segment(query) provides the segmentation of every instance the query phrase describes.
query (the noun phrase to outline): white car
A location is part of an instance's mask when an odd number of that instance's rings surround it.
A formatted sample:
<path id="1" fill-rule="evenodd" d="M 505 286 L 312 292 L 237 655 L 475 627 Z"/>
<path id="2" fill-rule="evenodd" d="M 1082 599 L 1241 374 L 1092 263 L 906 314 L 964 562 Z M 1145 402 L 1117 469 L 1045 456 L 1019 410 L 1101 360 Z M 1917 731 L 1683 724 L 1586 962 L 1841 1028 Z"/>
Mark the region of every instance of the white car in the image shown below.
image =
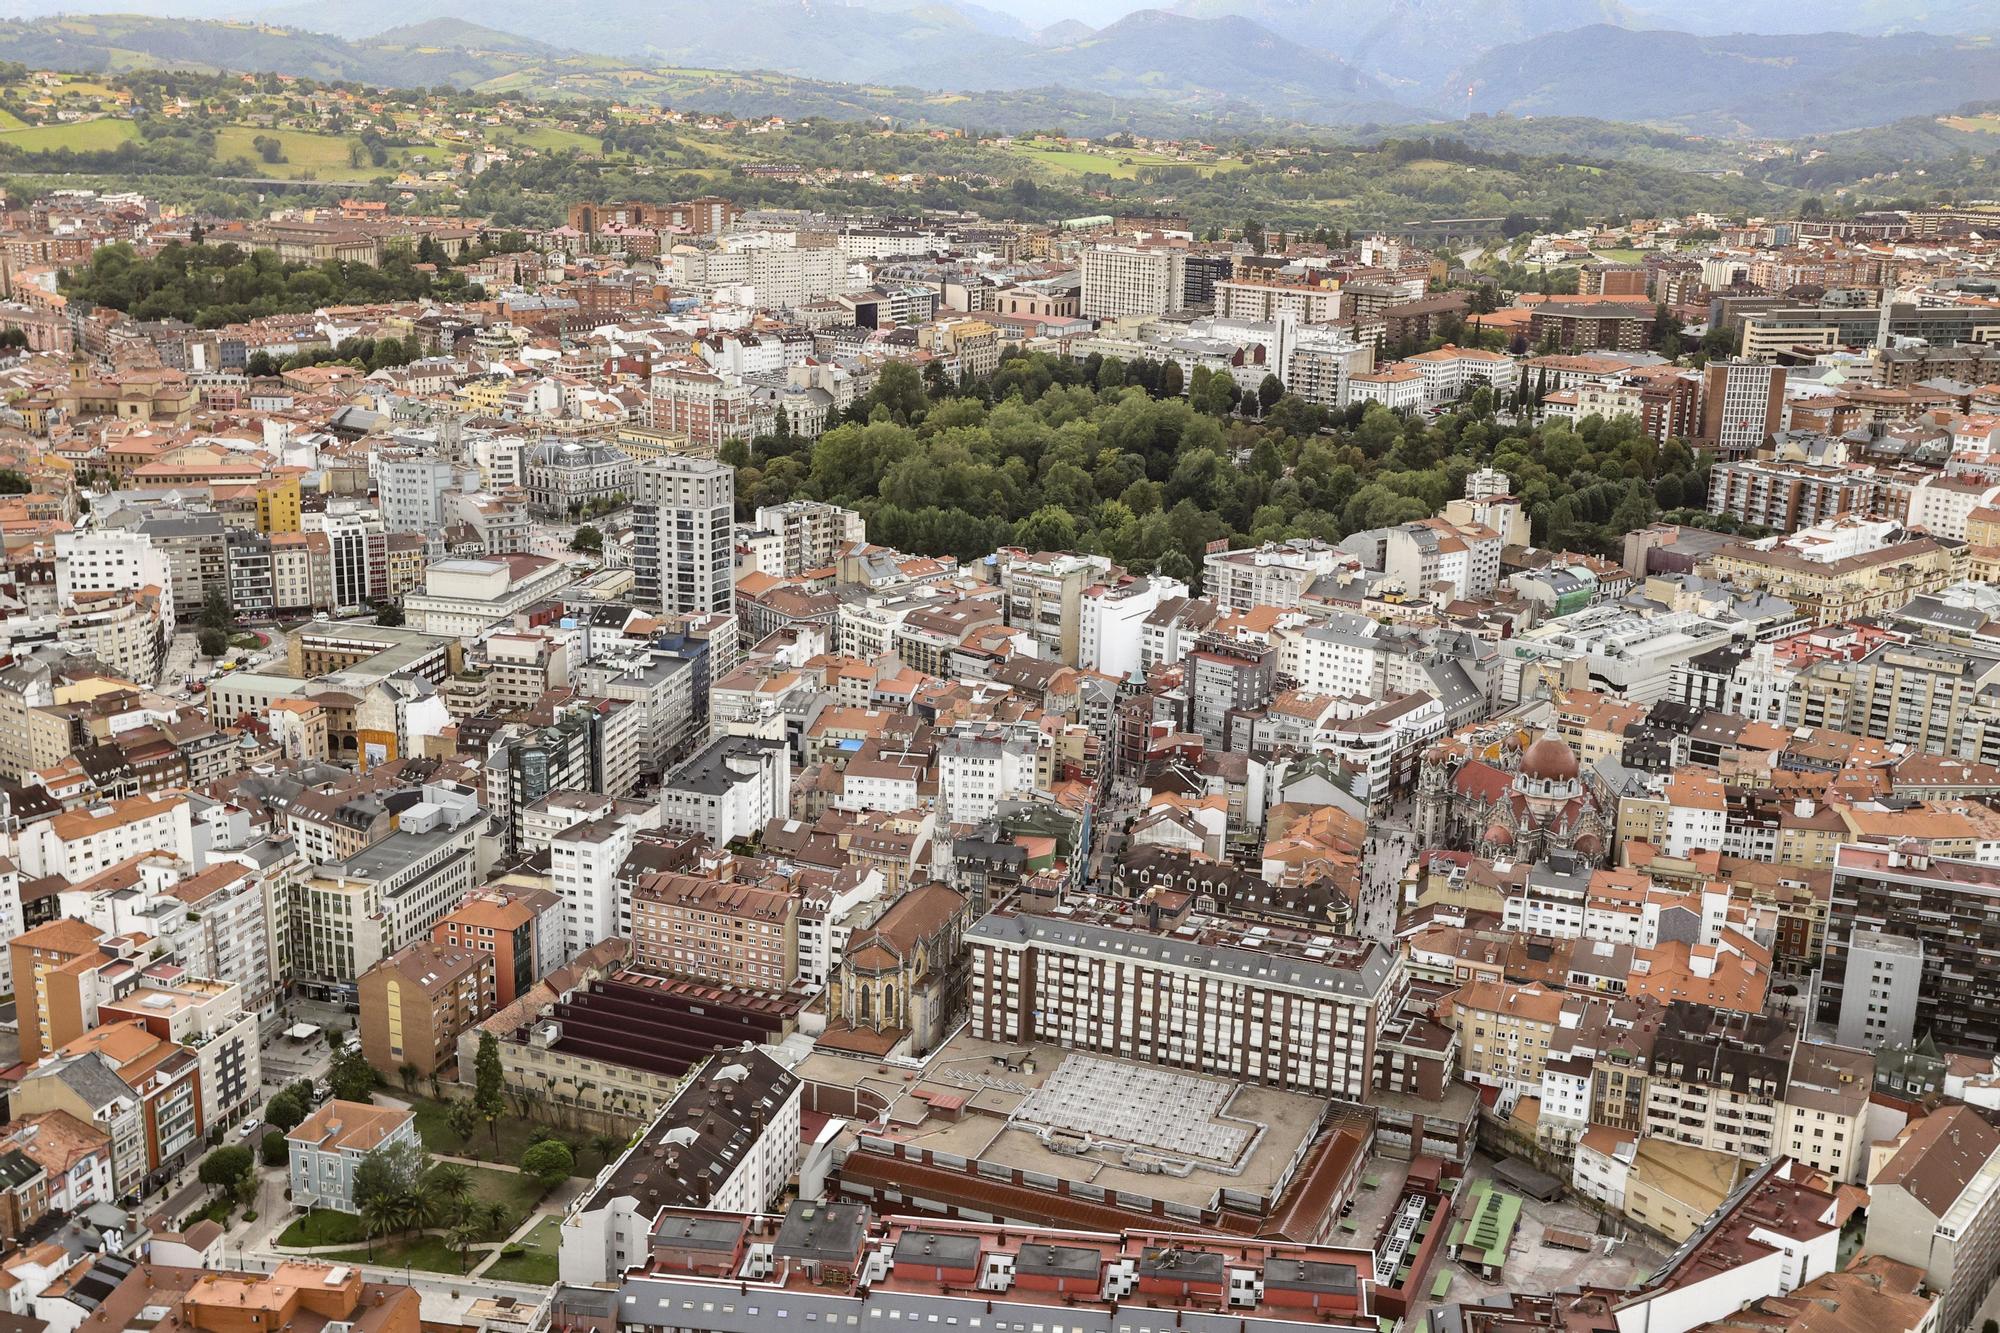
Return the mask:
<path id="1" fill-rule="evenodd" d="M 247 1139 L 257 1130 L 261 1123 L 259 1119 L 253 1117 L 237 1127 L 236 1136 L 240 1139 Z"/>

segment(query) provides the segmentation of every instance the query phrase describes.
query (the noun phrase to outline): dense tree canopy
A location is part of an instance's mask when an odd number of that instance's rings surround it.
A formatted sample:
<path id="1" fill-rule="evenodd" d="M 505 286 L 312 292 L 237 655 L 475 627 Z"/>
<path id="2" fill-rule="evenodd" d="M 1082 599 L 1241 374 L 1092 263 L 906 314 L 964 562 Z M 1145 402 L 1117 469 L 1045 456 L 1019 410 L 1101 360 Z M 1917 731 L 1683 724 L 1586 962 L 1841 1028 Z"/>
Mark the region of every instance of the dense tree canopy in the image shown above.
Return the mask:
<path id="1" fill-rule="evenodd" d="M 142 259 L 130 245 L 120 244 L 96 250 L 88 263 L 66 274 L 61 288 L 70 301 L 122 310 L 141 320 L 179 319 L 207 328 L 278 314 L 308 311 L 329 305 L 407 300 L 425 296 L 460 300 L 480 298 L 482 290 L 449 268 L 435 273 L 418 268 L 408 253 L 392 249 L 379 267 L 333 260 L 313 265 L 283 262 L 270 252 L 249 252 L 233 245 L 167 245 L 157 255 Z"/>
<path id="2" fill-rule="evenodd" d="M 1662 504 L 1700 505 L 1708 463 L 1679 441 L 1662 446 L 1640 436 L 1633 420 L 1508 424 L 1483 390 L 1440 418 L 1404 418 L 1378 405 L 1329 415 L 1287 394 L 1273 398 L 1259 423 L 1257 395 L 1232 408 L 1229 380 L 1197 370 L 1189 399 L 1152 396 L 1143 385 L 1162 381 L 1159 366 L 1076 363 L 1036 355 L 1007 358 L 993 379 L 958 396 L 932 399 L 914 374 L 893 363 L 848 419 L 810 445 L 770 436 L 730 452 L 740 467 L 737 498 L 744 510 L 801 496 L 842 503 L 866 514 L 871 539 L 914 552 L 977 558 L 1004 544 L 1099 551 L 1136 570 L 1197 568 L 1210 541 L 1247 544 L 1292 537 L 1338 539 L 1356 531 L 1427 517 L 1463 492 L 1465 474 L 1485 464 L 1501 469 L 1527 503 L 1539 545 L 1615 554 L 1626 531 L 1651 521 Z"/>

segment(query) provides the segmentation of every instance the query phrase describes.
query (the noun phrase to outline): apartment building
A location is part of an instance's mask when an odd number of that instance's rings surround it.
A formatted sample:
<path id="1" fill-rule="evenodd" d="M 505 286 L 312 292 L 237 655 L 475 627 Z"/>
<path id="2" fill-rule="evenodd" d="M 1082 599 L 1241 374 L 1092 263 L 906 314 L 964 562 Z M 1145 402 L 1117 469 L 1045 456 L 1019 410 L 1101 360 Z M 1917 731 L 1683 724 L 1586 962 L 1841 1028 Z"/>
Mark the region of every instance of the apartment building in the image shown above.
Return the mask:
<path id="1" fill-rule="evenodd" d="M 539 888 L 519 890 L 488 889 L 471 893 L 432 927 L 430 939 L 437 946 L 474 950 L 489 955 L 493 961 L 493 1007 L 505 1007 L 570 955 L 564 952 L 564 903 L 559 894 Z"/>
<path id="2" fill-rule="evenodd" d="M 645 1129 L 566 1212 L 561 1232 L 560 1271 L 563 1282 L 587 1285 L 621 1280 L 626 1271 L 643 1263 L 660 1215 L 675 1208 L 754 1213 L 770 1205 L 787 1187 L 799 1162 L 803 1080 L 761 1050 L 718 1053 L 691 1073 Z"/>
<path id="3" fill-rule="evenodd" d="M 1174 1328 L 1186 1333 L 1293 1333 L 1307 1329 L 1376 1330 L 1374 1256 L 1369 1250 L 1158 1231 L 1094 1232 L 939 1219 L 876 1218 L 861 1204 L 797 1201 L 779 1218 L 668 1209 L 656 1223 L 644 1266 L 613 1287 L 564 1286 L 557 1291 L 552 1319 L 567 1328 L 613 1333 L 621 1323 L 671 1327 L 705 1305 L 699 1323 L 711 1333 L 760 1333 L 774 1322 L 873 1322 L 880 1311 L 889 1323 L 980 1319 L 994 1327 L 1022 1330 L 1055 1319 L 1069 1333 L 1136 1333 L 1140 1329 Z M 745 1265 L 743 1255 L 769 1256 Z"/>
<path id="4" fill-rule="evenodd" d="M 632 896 L 631 956 L 636 966 L 725 988 L 771 993 L 787 991 L 797 978 L 800 900 L 786 876 L 760 876 L 755 865 L 730 857 L 713 877 L 678 873 L 641 874 Z"/>
<path id="5" fill-rule="evenodd" d="M 1156 316 L 1184 309 L 1186 302 L 1186 251 L 1177 248 L 1100 244 L 1085 250 L 1081 257 L 1080 315 L 1085 319 L 1105 320 L 1136 316 Z"/>
<path id="6" fill-rule="evenodd" d="M 1703 372 L 1700 442 L 1716 450 L 1723 460 L 1743 459 L 1755 453 L 1781 426 L 1787 378 L 1786 369 L 1762 362 L 1733 359 L 1708 363 Z"/>
<path id="7" fill-rule="evenodd" d="M 295 974 L 302 979 L 339 988 L 348 987 L 384 957 L 423 936 L 475 886 L 475 846 L 486 823 L 485 812 L 466 796 L 426 787 L 427 799 L 404 810 L 395 833 L 344 859 L 316 865 L 295 898 L 291 931 Z"/>
<path id="8" fill-rule="evenodd" d="M 965 932 L 970 949 L 970 1029 L 978 1039 L 1010 1043 L 1045 1042 L 1359 1101 L 1369 1088 L 1378 1026 L 1399 1002 L 1405 985 L 1401 960 L 1364 941 L 1187 913 L 1168 915 L 1156 908 L 1137 921 L 1110 910 L 1078 906 L 1059 917 L 1002 905 Z"/>
<path id="9" fill-rule="evenodd" d="M 1893 1156 L 1871 1180 L 1863 1252 L 1901 1262 L 1921 1271 L 1927 1288 L 1940 1294 L 1938 1329 L 1967 1329 L 2000 1273 L 2000 1135 L 1973 1107 L 1946 1106 L 1915 1122 L 1901 1136 Z"/>
<path id="10" fill-rule="evenodd" d="M 1509 1110 L 1521 1095 L 1539 1095 L 1544 1079 L 1544 1068 L 1561 1021 L 1565 995 L 1538 985 L 1516 985 L 1502 980 L 1480 978 L 1459 989 L 1450 1000 L 1450 1015 L 1457 1032 L 1462 1075 L 1470 1081 L 1499 1089 L 1501 1111 Z"/>
<path id="11" fill-rule="evenodd" d="M 1820 1020 L 1841 1023 L 1844 1037 L 1867 1037 L 1848 1009 L 1857 1002 L 1886 1007 L 1913 998 L 1913 1027 L 1946 1048 L 1979 1049 L 2000 1041 L 2000 1008 L 1986 979 L 1990 958 L 2000 947 L 2000 867 L 1973 861 L 1933 856 L 1921 848 L 1847 843 L 1835 849 L 1832 900 L 1818 1001 Z M 1883 948 L 1898 937 L 1915 948 Z M 1871 933 L 1891 938 L 1871 941 Z"/>
<path id="12" fill-rule="evenodd" d="M 661 790 L 661 818 L 664 828 L 705 835 L 716 846 L 757 835 L 770 820 L 790 814 L 791 761 L 783 742 L 723 735 L 669 774 Z"/>
<path id="13" fill-rule="evenodd" d="M 1036 642 L 1039 657 L 1075 667 L 1079 661 L 1082 621 L 1082 601 L 1085 589 L 1112 573 L 1110 562 L 1102 557 L 1065 552 L 1027 552 L 1014 548 L 1002 548 L 996 555 L 1005 623 L 1029 635 Z"/>
<path id="14" fill-rule="evenodd" d="M 1779 1117 L 1777 1149 L 1780 1153 L 1846 1184 L 1861 1184 L 1868 1164 L 1867 1120 L 1870 1096 L 1874 1087 L 1875 1059 L 1868 1051 L 1803 1040 L 1796 1047 Z"/>
<path id="15" fill-rule="evenodd" d="M 1863 469 L 1739 458 L 1719 461 L 1709 478 L 1708 511 L 1785 534 L 1845 515 L 1866 515 L 1877 503 L 1878 485 L 1873 474 Z"/>
<path id="16" fill-rule="evenodd" d="M 1654 305 L 1610 302 L 1567 302 L 1538 305 L 1530 317 L 1529 340 L 1537 347 L 1568 355 L 1597 351 L 1641 352 L 1651 344 L 1656 313 Z"/>
<path id="17" fill-rule="evenodd" d="M 830 567 L 841 549 L 865 540 L 865 523 L 859 513 L 820 501 L 796 500 L 773 506 L 760 506 L 754 513 L 751 526 L 754 532 L 770 534 L 775 539 L 776 565 L 762 571 L 780 577 L 795 577 L 806 571 Z"/>
<path id="18" fill-rule="evenodd" d="M 1203 561 L 1204 593 L 1222 612 L 1240 612 L 1256 607 L 1288 608 L 1298 606 L 1313 583 L 1341 569 L 1358 568 L 1358 560 L 1341 547 L 1314 539 L 1300 538 L 1249 548 L 1208 552 Z"/>
<path id="19" fill-rule="evenodd" d="M 16 1116 L 61 1110 L 100 1129 L 110 1137 L 114 1186 L 121 1195 L 142 1188 L 148 1179 L 188 1164 L 202 1151 L 208 1126 L 202 1112 L 201 1060 L 194 1050 L 155 1035 L 138 1021 L 123 1021 L 94 1027 L 24 1074 L 13 1090 L 9 1106 Z"/>
<path id="20" fill-rule="evenodd" d="M 641 465 L 634 484 L 634 596 L 644 604 L 683 614 L 730 613 L 734 608 L 734 468 L 708 459 L 674 456 Z"/>
<path id="21" fill-rule="evenodd" d="M 106 802 L 70 810 L 22 830 L 16 841 L 16 859 L 23 874 L 31 878 L 60 874 L 72 883 L 80 883 L 112 865 L 149 852 L 165 851 L 192 863 L 195 853 L 188 799 L 177 792 Z"/>
<path id="22" fill-rule="evenodd" d="M 1763 1163 L 1779 1153 L 1779 1108 L 1787 1092 L 1798 1031 L 1789 1020 L 1770 1014 L 1743 1014 L 1677 1001 L 1667 1006 L 1655 1034 L 1648 1072 L 1645 1134 L 1701 1149 Z"/>
<path id="23" fill-rule="evenodd" d="M 410 942 L 362 974 L 357 983 L 362 1050 L 372 1067 L 386 1074 L 411 1068 L 418 1076 L 445 1075 L 457 1058 L 458 1035 L 496 1010 L 495 954 L 459 945 L 441 945 L 422 939 Z"/>

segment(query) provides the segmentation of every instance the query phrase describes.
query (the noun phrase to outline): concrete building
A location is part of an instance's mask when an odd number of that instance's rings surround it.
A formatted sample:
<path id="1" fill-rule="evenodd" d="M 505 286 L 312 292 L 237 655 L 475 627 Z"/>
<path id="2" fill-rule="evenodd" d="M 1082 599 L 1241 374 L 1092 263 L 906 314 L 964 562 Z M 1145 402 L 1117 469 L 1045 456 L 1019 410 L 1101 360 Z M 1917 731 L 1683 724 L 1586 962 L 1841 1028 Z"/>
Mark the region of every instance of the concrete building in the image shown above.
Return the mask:
<path id="1" fill-rule="evenodd" d="M 641 465 L 634 484 L 634 595 L 641 603 L 681 614 L 731 613 L 734 609 L 734 469 L 710 459 L 670 457 Z"/>
<path id="2" fill-rule="evenodd" d="M 1781 426 L 1787 378 L 1786 369 L 1766 363 L 1735 359 L 1707 364 L 1704 373 L 1699 441 L 1718 452 L 1723 460 L 1742 459 L 1758 451 Z"/>
<path id="3" fill-rule="evenodd" d="M 713 876 L 677 873 L 641 874 L 631 897 L 631 957 L 638 967 L 730 990 L 782 993 L 791 987 L 797 976 L 799 899 L 785 876 L 755 877 L 757 866 L 731 857 Z"/>
<path id="4" fill-rule="evenodd" d="M 770 534 L 775 543 L 775 566 L 762 571 L 780 577 L 795 577 L 807 570 L 831 567 L 838 552 L 850 545 L 865 540 L 865 524 L 859 513 L 820 501 L 796 500 L 773 506 L 761 506 L 755 511 L 751 527 L 754 532 Z"/>
<path id="5" fill-rule="evenodd" d="M 404 597 L 404 613 L 411 628 L 428 634 L 469 638 L 539 602 L 554 600 L 574 581 L 574 574 L 562 563 L 543 556 L 513 555 L 492 559 L 451 559 L 435 562 L 426 569 L 423 591 Z"/>
<path id="6" fill-rule="evenodd" d="M 424 938 L 410 942 L 362 974 L 357 983 L 362 1050 L 371 1065 L 385 1076 L 410 1067 L 420 1076 L 443 1075 L 456 1060 L 458 1035 L 497 1009 L 495 986 L 495 954 L 458 945 L 441 945 Z"/>
<path id="7" fill-rule="evenodd" d="M 1104 320 L 1135 316 L 1158 316 L 1185 308 L 1186 252 L 1177 248 L 1102 244 L 1086 249 L 1081 256 L 1081 280 L 1080 313 L 1085 319 Z"/>
<path id="8" fill-rule="evenodd" d="M 1924 974 L 1924 945 L 1922 937 L 1891 934 L 1856 923 L 1851 925 L 1844 948 L 1837 951 L 1840 962 L 1838 979 L 1837 1041 L 1842 1046 L 1868 1050 L 1909 1045 L 1915 1038 Z"/>
<path id="9" fill-rule="evenodd" d="M 997 1042 L 1042 1041 L 1359 1101 L 1369 1088 L 1378 1026 L 1399 1002 L 1406 983 L 1400 959 L 1358 938 L 1324 937 L 1215 917 L 1159 914 L 1136 923 L 1118 913 L 1081 908 L 1063 918 L 1040 915 L 1009 905 L 991 910 L 965 933 L 970 947 L 969 1026 L 974 1037 Z"/>
<path id="10" fill-rule="evenodd" d="M 617 1159 L 606 1166 L 562 1217 L 559 1270 L 565 1283 L 588 1284 L 616 1281 L 646 1259 L 656 1224 L 669 1209 L 759 1212 L 777 1198 L 791 1181 L 800 1156 L 802 1080 L 760 1049 L 720 1052 L 691 1074 L 643 1132 Z"/>
<path id="11" fill-rule="evenodd" d="M 662 826 L 679 831 L 703 834 L 716 846 L 757 835 L 769 820 L 789 816 L 791 793 L 791 760 L 783 742 L 748 737 L 719 737 L 667 777 L 660 792 Z"/>
<path id="12" fill-rule="evenodd" d="M 1902 1262 L 1923 1271 L 1926 1287 L 1941 1294 L 1938 1328 L 1950 1330 L 1968 1329 L 2000 1272 L 2000 1134 L 1971 1107 L 1949 1105 L 1931 1113 L 1906 1130 L 1895 1153 L 1870 1182 L 1864 1252 Z"/>
<path id="13" fill-rule="evenodd" d="M 709 1333 L 761 1333 L 772 1324 L 804 1323 L 808 1311 L 822 1321 L 899 1323 L 978 1319 L 1011 1327 L 1049 1321 L 1056 1310 L 1067 1333 L 1134 1333 L 1143 1328 L 1177 1327 L 1187 1333 L 1294 1333 L 1302 1329 L 1375 1331 L 1373 1254 L 1368 1250 L 1159 1231 L 1095 1232 L 940 1219 L 875 1218 L 862 1205 L 800 1201 L 783 1218 L 669 1210 L 655 1224 L 646 1267 L 612 1288 L 565 1286 L 557 1291 L 552 1319 L 565 1327 L 612 1333 L 619 1322 L 666 1326 L 706 1303 L 718 1307 L 700 1318 Z M 747 1268 L 738 1255 L 770 1255 Z"/>

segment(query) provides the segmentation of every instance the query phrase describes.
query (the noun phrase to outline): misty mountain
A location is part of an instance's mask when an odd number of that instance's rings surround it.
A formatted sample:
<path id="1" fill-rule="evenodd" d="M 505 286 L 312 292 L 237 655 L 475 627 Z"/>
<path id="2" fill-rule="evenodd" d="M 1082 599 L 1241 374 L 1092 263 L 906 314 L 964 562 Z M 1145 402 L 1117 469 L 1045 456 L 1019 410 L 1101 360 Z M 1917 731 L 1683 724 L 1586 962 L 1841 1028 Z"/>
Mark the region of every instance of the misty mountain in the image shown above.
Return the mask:
<path id="1" fill-rule="evenodd" d="M 977 59 L 952 62 L 932 59 L 887 72 L 892 81 L 943 89 L 980 90 L 1053 86 L 1081 88 L 1112 96 L 1195 99 L 1240 98 L 1316 120 L 1348 123 L 1409 115 L 1409 108 L 1398 105 L 1384 83 L 1334 55 L 1302 46 L 1243 18 L 1200 19 L 1158 10 L 1141 10 L 1096 32 L 1053 45 L 990 48 Z"/>
<path id="2" fill-rule="evenodd" d="M 1497 46 L 1591 24 L 1628 22 L 1631 16 L 1621 0 L 1390 0 L 1385 4 L 1378 0 L 1177 0 L 1174 11 L 1198 17 L 1243 16 L 1298 44 L 1338 54 L 1342 59 L 1385 80 L 1427 90 L 1472 56 Z"/>
<path id="3" fill-rule="evenodd" d="M 1625 26 L 1656 27 L 1713 35 L 1750 32 L 1769 34 L 1843 32 L 1865 35 L 1920 32 L 1951 34 L 2000 34 L 2000 13 L 1990 0 L 1819 0 L 1809 5 L 1793 0 L 1675 0 L 1671 5 L 1654 0 L 1633 0 L 1634 21 Z"/>
<path id="4" fill-rule="evenodd" d="M 1841 33 L 1711 36 L 1597 25 L 1495 48 L 1452 75 L 1438 93 L 1443 101 L 1471 85 L 1473 109 L 1522 115 L 1582 115 L 1665 124 L 1705 133 L 1787 136 L 1857 127 L 1950 109 L 1970 99 L 2000 97 L 2000 48 L 1991 43 L 1922 34 L 1869 37 Z"/>
<path id="5" fill-rule="evenodd" d="M 1075 19 L 1067 19 L 1050 25 L 1035 32 L 1031 39 L 1037 46 L 1052 47 L 1068 45 L 1085 40 L 1094 35 L 1095 29 Z"/>

